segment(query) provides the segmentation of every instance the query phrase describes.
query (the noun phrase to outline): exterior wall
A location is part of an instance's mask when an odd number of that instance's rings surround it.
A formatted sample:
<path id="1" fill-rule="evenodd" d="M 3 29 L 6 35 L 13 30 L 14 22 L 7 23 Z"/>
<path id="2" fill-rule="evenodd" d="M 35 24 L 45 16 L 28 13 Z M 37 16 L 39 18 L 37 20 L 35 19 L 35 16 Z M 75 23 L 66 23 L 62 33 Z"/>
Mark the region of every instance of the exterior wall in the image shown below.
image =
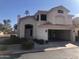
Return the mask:
<path id="1" fill-rule="evenodd" d="M 71 41 L 74 42 L 75 42 L 75 33 L 73 29 L 71 32 Z"/>
<path id="2" fill-rule="evenodd" d="M 69 40 L 70 38 L 71 41 L 75 41 L 75 35 L 72 29 L 73 28 L 68 27 L 70 28 L 63 26 L 64 27 L 57 26 L 53 27 L 55 26 L 52 27 L 48 26 L 44 26 L 42 27 L 38 27 L 37 32 L 37 38 L 40 39 L 48 40 L 48 29 L 55 30 L 65 30 L 60 34 L 65 36 L 61 37 L 64 38 L 64 37 Z"/>
<path id="3" fill-rule="evenodd" d="M 36 32 L 35 25 L 35 19 L 33 17 L 29 17 L 25 19 L 22 19 L 19 24 L 19 31 L 20 31 L 19 35 L 20 33 L 19 37 L 24 37 L 25 33 L 24 34 L 25 30 L 25 26 L 26 24 L 30 24 L 33 25 L 33 38 L 37 37 L 36 36 Z"/>
<path id="4" fill-rule="evenodd" d="M 74 19 L 73 17 L 73 22 L 75 29 L 75 35 L 78 36 L 79 26 L 79 17 L 75 17 Z"/>
<path id="5" fill-rule="evenodd" d="M 79 28 L 75 28 L 75 36 L 79 36 L 78 35 Z"/>
<path id="6" fill-rule="evenodd" d="M 73 23 L 78 29 L 79 25 L 79 17 L 74 17 L 73 19 Z"/>
<path id="7" fill-rule="evenodd" d="M 51 29 L 58 30 L 72 30 L 73 28 L 73 26 L 69 26 L 69 25 L 66 26 L 62 25 L 64 26 L 56 25 L 41 25 L 43 26 L 39 26 L 39 27 Z"/>
<path id="8" fill-rule="evenodd" d="M 59 9 L 52 10 L 49 12 L 48 12 L 47 16 L 47 20 L 53 24 L 67 24 L 72 25 L 72 16 L 68 15 L 68 13 L 65 9 L 61 8 L 57 8 Z M 65 13 L 60 13 L 56 12 L 59 10 L 63 10 L 64 12 Z M 58 18 L 57 19 L 57 17 L 58 17 Z"/>
<path id="9" fill-rule="evenodd" d="M 38 28 L 37 31 L 37 39 L 49 40 L 48 39 L 48 33 L 46 32 L 46 28 Z"/>
<path id="10" fill-rule="evenodd" d="M 0 36 L 5 34 L 4 33 L 4 32 L 0 31 Z"/>
<path id="11" fill-rule="evenodd" d="M 40 20 L 40 16 L 39 17 L 39 21 L 35 21 L 37 20 L 35 18 L 30 16 L 25 18 L 21 19 L 18 24 L 18 36 L 20 37 L 24 37 L 25 28 L 23 27 L 27 24 L 29 24 L 33 25 L 33 38 L 41 39 L 48 40 L 48 29 L 59 30 L 70 30 L 71 38 L 72 41 L 75 41 L 75 36 L 72 29 L 73 29 L 72 26 L 73 26 L 72 23 L 72 16 L 68 14 L 68 11 L 63 8 L 59 7 L 61 8 L 58 8 L 48 11 L 48 13 L 45 13 L 45 11 L 44 14 L 47 14 L 47 21 L 42 21 Z M 49 22 L 53 24 L 52 26 L 46 25 L 47 26 L 43 26 L 42 24 L 47 23 L 45 22 Z M 59 25 L 61 24 L 66 25 L 70 25 L 68 26 L 53 26 L 55 24 L 59 24 Z M 65 12 L 63 14 L 59 13 L 57 13 L 57 10 L 62 10 Z M 40 12 L 37 14 L 35 16 L 39 14 L 39 15 L 42 14 L 43 12 L 41 12 L 40 14 Z M 65 35 L 69 33 L 68 32 L 65 34 L 62 35 L 67 36 Z M 65 37 L 68 38 L 68 37 L 69 36 Z M 42 26 L 40 26 L 41 24 Z"/>

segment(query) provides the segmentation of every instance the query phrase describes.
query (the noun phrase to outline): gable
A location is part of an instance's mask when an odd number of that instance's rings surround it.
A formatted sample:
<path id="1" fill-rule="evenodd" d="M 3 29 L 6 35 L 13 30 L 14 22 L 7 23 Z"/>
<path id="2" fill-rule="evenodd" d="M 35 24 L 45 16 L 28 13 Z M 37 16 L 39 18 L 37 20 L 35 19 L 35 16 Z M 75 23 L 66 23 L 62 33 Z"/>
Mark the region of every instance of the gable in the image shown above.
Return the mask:
<path id="1" fill-rule="evenodd" d="M 63 6 L 58 6 L 56 7 L 55 7 L 49 10 L 49 12 L 53 11 L 62 10 L 68 13 L 69 12 L 70 12 L 68 9 Z"/>
<path id="2" fill-rule="evenodd" d="M 55 23 L 58 24 L 65 24 L 65 16 L 60 15 L 56 15 L 58 16 L 55 16 Z"/>

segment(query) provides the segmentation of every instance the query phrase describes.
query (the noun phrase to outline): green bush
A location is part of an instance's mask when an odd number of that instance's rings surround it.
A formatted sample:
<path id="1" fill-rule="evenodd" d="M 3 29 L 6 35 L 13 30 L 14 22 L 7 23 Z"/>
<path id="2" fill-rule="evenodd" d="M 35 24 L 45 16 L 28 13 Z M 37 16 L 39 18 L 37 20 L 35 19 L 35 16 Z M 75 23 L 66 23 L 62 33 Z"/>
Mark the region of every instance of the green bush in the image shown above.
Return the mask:
<path id="1" fill-rule="evenodd" d="M 28 41 L 26 38 L 20 38 L 20 42 L 22 43 Z"/>
<path id="2" fill-rule="evenodd" d="M 11 35 L 9 39 L 5 40 L 5 44 L 21 44 L 28 41 L 26 38 L 20 38 L 14 35 Z"/>
<path id="3" fill-rule="evenodd" d="M 76 36 L 76 41 L 79 41 L 79 36 Z"/>
<path id="4" fill-rule="evenodd" d="M 24 50 L 28 50 L 33 48 L 34 46 L 34 44 L 32 40 L 28 40 L 27 42 L 22 43 L 21 48 Z"/>
<path id="5" fill-rule="evenodd" d="M 0 45 L 0 51 L 4 51 L 7 50 L 8 47 L 5 45 Z"/>
<path id="6" fill-rule="evenodd" d="M 36 43 L 41 45 L 45 44 L 45 41 L 42 39 L 34 39 L 34 43 L 35 41 Z"/>
<path id="7" fill-rule="evenodd" d="M 19 37 L 14 36 L 16 35 L 11 35 L 9 39 L 5 40 L 5 44 L 20 44 L 20 40 Z"/>
<path id="8" fill-rule="evenodd" d="M 46 40 L 45 43 L 48 44 L 48 40 Z"/>
<path id="9" fill-rule="evenodd" d="M 18 36 L 14 35 L 10 35 L 10 38 L 16 38 Z"/>

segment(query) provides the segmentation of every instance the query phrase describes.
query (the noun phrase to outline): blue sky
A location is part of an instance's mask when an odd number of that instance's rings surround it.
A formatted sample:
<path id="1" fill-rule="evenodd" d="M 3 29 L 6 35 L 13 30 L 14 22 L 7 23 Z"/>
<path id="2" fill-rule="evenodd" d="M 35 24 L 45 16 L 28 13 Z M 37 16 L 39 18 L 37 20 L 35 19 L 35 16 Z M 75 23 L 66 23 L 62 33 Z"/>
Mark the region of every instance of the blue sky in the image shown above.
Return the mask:
<path id="1" fill-rule="evenodd" d="M 64 6 L 71 11 L 70 13 L 74 15 L 75 14 L 79 15 L 79 0 L 0 0 L 0 21 L 1 23 L 3 19 L 11 19 L 12 25 L 14 25 L 17 21 L 17 15 L 20 14 L 22 16 L 24 16 L 24 12 L 25 10 L 29 10 L 30 12 L 30 14 L 34 14 L 36 11 L 41 10 L 49 10 L 49 9 L 59 5 L 63 5 Z"/>

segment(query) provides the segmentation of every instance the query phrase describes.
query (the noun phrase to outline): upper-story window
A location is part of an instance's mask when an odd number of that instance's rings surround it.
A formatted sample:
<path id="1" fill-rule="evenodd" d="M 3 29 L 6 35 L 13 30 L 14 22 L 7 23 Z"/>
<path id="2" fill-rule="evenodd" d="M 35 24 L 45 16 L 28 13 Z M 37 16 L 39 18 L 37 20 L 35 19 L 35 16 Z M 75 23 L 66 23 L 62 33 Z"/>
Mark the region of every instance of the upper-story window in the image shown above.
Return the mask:
<path id="1" fill-rule="evenodd" d="M 47 19 L 47 15 L 45 14 L 41 14 L 41 19 L 42 21 L 46 21 Z"/>
<path id="2" fill-rule="evenodd" d="M 39 16 L 38 14 L 36 20 L 38 21 L 39 20 Z"/>
<path id="3" fill-rule="evenodd" d="M 58 13 L 63 13 L 63 10 L 58 10 Z"/>

